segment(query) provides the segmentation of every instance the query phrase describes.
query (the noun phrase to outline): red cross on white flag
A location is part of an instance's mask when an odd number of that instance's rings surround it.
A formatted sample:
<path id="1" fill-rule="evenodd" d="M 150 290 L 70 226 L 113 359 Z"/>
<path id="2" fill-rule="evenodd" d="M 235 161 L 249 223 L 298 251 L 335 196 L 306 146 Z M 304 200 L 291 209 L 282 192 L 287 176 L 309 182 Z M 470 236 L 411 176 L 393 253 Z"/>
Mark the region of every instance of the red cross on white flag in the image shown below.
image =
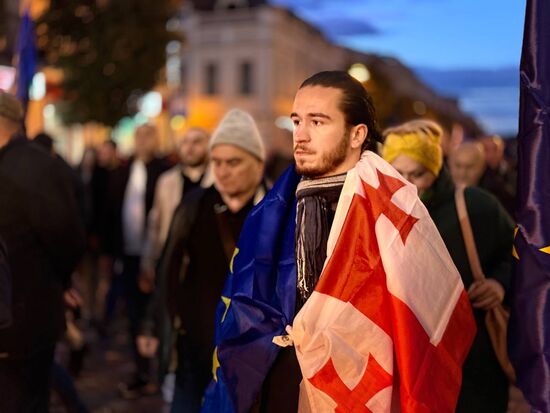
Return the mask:
<path id="1" fill-rule="evenodd" d="M 300 412 L 368 412 L 375 413 L 398 412 L 454 412 L 461 382 L 461 368 L 475 334 L 475 326 L 470 305 L 460 277 L 436 228 L 419 198 L 415 187 L 408 183 L 387 163 L 368 151 L 354 169 L 349 172 L 341 195 L 329 239 L 325 267 L 315 291 L 295 318 L 291 332 L 304 378 L 300 399 Z"/>

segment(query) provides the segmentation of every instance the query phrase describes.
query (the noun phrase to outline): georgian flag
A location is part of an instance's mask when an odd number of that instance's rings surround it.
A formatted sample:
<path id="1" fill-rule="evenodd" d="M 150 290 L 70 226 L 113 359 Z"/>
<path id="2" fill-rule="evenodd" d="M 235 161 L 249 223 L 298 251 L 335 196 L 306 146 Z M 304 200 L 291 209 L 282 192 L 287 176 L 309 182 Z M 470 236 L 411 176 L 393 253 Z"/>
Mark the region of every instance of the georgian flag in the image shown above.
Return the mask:
<path id="1" fill-rule="evenodd" d="M 387 163 L 372 152 L 366 152 L 353 170 L 349 171 L 339 201 L 329 238 L 325 266 L 315 290 L 287 330 L 294 343 L 304 379 L 300 395 L 300 412 L 370 412 L 374 413 L 395 412 L 454 412 L 461 384 L 461 368 L 475 335 L 475 325 L 469 301 L 459 274 L 428 212 L 418 197 L 416 188 L 405 180 Z"/>

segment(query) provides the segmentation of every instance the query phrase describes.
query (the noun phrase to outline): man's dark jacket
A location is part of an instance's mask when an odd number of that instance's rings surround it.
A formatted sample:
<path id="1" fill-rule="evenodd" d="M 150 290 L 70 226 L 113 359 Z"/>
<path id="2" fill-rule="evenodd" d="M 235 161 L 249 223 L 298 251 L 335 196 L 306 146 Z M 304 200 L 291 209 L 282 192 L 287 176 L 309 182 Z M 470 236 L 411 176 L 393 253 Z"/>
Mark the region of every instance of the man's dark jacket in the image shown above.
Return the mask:
<path id="1" fill-rule="evenodd" d="M 124 250 L 123 223 L 122 218 L 124 199 L 130 176 L 131 168 L 134 158 L 131 158 L 128 162 L 120 166 L 112 172 L 108 185 L 108 206 L 106 214 L 106 222 L 109 232 L 106 236 L 104 247 L 108 253 L 117 256 L 124 255 Z M 145 164 L 147 177 L 146 180 L 145 203 L 145 225 L 147 225 L 147 217 L 153 205 L 156 184 L 160 175 L 169 168 L 168 164 L 160 158 L 154 158 Z"/>
<path id="2" fill-rule="evenodd" d="M 84 228 L 77 209 L 74 188 L 70 178 L 55 159 L 20 136 L 13 139 L 0 150 L 0 236 L 5 242 L 13 283 L 12 313 L 13 322 L 10 327 L 0 330 L 0 359 L 30 357 L 33 352 L 52 346 L 58 339 L 65 328 L 63 292 L 70 284 L 70 277 L 84 249 Z"/>
<path id="3" fill-rule="evenodd" d="M 11 280 L 11 273 L 7 261 L 7 254 L 4 242 L 0 236 L 0 329 L 7 327 L 11 324 L 11 297 L 12 293 Z"/>

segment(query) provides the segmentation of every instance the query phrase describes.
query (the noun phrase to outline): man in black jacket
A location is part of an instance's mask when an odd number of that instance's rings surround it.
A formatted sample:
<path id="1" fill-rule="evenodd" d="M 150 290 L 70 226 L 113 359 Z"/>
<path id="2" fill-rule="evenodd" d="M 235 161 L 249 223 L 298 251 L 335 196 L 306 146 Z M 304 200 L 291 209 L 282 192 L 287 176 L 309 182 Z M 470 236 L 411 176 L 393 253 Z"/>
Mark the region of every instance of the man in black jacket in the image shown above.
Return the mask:
<path id="1" fill-rule="evenodd" d="M 0 234 L 6 245 L 9 267 L 13 277 L 12 320 L 10 327 L 0 330 L 0 387 L 1 391 L 0 412 L 48 411 L 50 373 L 55 343 L 63 332 L 65 327 L 63 293 L 69 287 L 71 274 L 84 248 L 84 229 L 78 213 L 72 184 L 55 159 L 30 143 L 21 132 L 23 113 L 19 103 L 13 96 L 0 91 Z"/>
<path id="2" fill-rule="evenodd" d="M 7 261 L 7 255 L 5 245 L 1 237 L 0 238 L 0 329 L 7 327 L 11 324 L 11 297 L 12 293 L 11 284 L 11 275 Z"/>
<path id="3" fill-rule="evenodd" d="M 134 156 L 126 163 L 113 172 L 109 190 L 110 205 L 111 253 L 116 258 L 114 278 L 107 304 L 109 313 L 114 310 L 113 292 L 122 290 L 126 299 L 130 333 L 134 344 L 139 325 L 143 317 L 151 291 L 152 286 L 138 283 L 139 277 L 141 256 L 145 247 L 147 216 L 153 205 L 154 195 L 158 178 L 167 168 L 166 163 L 155 156 L 158 134 L 156 127 L 151 124 L 144 124 L 136 129 L 134 137 L 135 149 Z M 130 399 L 155 392 L 156 388 L 150 384 L 150 364 L 148 359 L 141 357 L 134 346 L 133 350 L 136 369 L 135 376 L 127 383 L 119 383 L 119 390 L 122 397 Z"/>

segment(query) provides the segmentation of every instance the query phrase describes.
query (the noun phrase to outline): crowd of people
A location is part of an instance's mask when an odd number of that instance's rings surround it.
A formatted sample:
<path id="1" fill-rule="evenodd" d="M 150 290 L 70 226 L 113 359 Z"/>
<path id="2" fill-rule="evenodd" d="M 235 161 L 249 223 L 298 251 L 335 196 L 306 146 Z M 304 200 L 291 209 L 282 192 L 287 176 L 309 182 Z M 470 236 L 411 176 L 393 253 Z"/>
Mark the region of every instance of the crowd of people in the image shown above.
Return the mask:
<path id="1" fill-rule="evenodd" d="M 432 252 L 447 247 L 442 262 L 452 262 L 470 302 L 464 317 L 465 332 L 475 320 L 475 339 L 452 351 L 463 378 L 453 399 L 458 413 L 507 412 L 509 380 L 499 364 L 485 325 L 485 312 L 507 301 L 511 278 L 515 176 L 513 162 L 505 157 L 504 141 L 495 135 L 462 142 L 445 153 L 445 130 L 433 120 L 417 119 L 379 132 L 371 98 L 361 84 L 343 72 L 321 72 L 306 80 L 298 90 L 291 116 L 295 126 L 287 173 L 267 150 L 253 116 L 239 109 L 229 110 L 212 133 L 194 126 L 174 140 L 175 153 L 162 159 L 157 155 L 158 129 L 150 122 L 135 128 L 133 156 L 122 160 L 112 139 L 85 150 L 79 168 L 71 168 L 55 151 L 52 138 L 43 133 L 30 140 L 23 131 L 24 109 L 13 95 L 0 91 L 0 399 L 0 412 L 48 412 L 50 389 L 69 373 L 53 359 L 55 346 L 78 313 L 100 334 L 108 337 L 120 324 L 113 323 L 122 307 L 130 337 L 134 374 L 118 386 L 119 397 L 133 399 L 158 393 L 163 384 L 174 381 L 173 391 L 164 394 L 172 412 L 198 412 L 210 406 L 216 390 L 217 350 L 224 342 L 224 333 L 218 331 L 220 304 L 226 318 L 232 297 L 222 297 L 229 270 L 233 274 L 240 234 L 251 214 L 276 214 L 277 191 L 291 171 L 299 178 L 292 192 L 296 227 L 292 242 L 292 264 L 260 259 L 253 265 L 268 267 L 275 286 L 285 265 L 291 265 L 292 283 L 265 301 L 281 310 L 290 325 L 320 284 L 331 251 L 329 235 L 341 203 L 340 196 L 352 170 L 367 162 L 393 167 L 427 210 L 442 238 L 426 239 L 420 249 Z M 268 412 L 297 412 L 304 396 L 300 383 L 307 378 L 294 346 L 274 350 L 263 375 L 244 378 L 255 381 L 248 398 L 235 411 Z M 458 190 L 463 193 L 484 280 L 474 278 L 456 202 Z M 72 402 L 67 402 L 67 411 L 87 412 L 71 386 Z M 80 292 L 70 284 L 75 274 L 86 283 Z M 422 396 L 412 388 L 408 396 L 420 404 Z M 255 302 L 248 305 L 261 313 L 266 308 Z M 368 162 L 365 153 L 381 155 Z M 263 289 L 253 280 L 250 289 Z"/>

